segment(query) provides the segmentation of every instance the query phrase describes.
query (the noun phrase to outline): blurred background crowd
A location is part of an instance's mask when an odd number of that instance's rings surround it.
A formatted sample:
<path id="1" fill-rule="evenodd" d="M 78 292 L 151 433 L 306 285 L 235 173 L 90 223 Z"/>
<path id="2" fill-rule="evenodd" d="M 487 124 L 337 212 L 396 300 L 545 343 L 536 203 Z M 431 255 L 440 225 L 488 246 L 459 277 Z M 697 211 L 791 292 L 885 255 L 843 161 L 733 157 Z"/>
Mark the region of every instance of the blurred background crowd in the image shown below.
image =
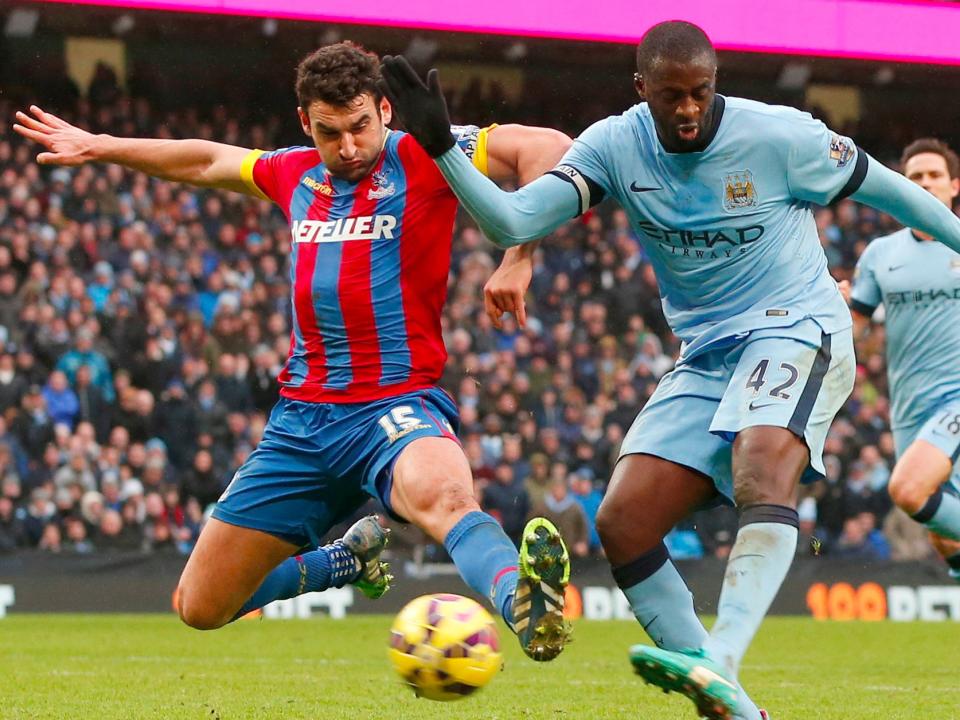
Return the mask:
<path id="1" fill-rule="evenodd" d="M 37 150 L 10 131 L 15 105 L 0 96 L 0 553 L 27 547 L 62 553 L 137 551 L 189 553 L 208 509 L 257 443 L 278 390 L 276 379 L 289 345 L 289 231 L 280 209 L 254 198 L 166 183 L 112 165 L 41 169 L 33 160 Z M 625 432 L 677 355 L 678 344 L 663 321 L 655 277 L 638 238 L 617 206 L 605 204 L 546 238 L 538 250 L 525 330 L 509 317 L 498 331 L 484 313 L 482 288 L 500 256 L 464 214 L 457 223 L 444 325 L 449 357 L 442 383 L 461 407 L 462 440 L 483 506 L 516 538 L 529 514 L 545 514 L 558 522 L 576 556 L 601 553 L 593 522 Z M 856 559 L 917 559 L 930 555 L 923 531 L 890 505 L 885 488 L 894 460 L 881 329 L 860 349 L 855 392 L 830 431 L 826 449 L 827 479 L 805 489 L 800 509 L 803 540 L 797 552 Z M 103 66 L 83 98 L 66 80 L 36 98 L 74 123 L 96 132 L 145 137 L 196 137 L 263 149 L 299 142 L 290 105 L 249 116 L 245 108 L 222 105 L 167 107 L 125 94 L 111 70 Z M 836 279 L 849 278 L 857 257 L 871 239 L 898 228 L 891 219 L 847 201 L 815 213 L 820 239 Z M 552 123 L 543 103 L 511 102 L 490 91 L 465 89 L 451 99 L 458 122 L 510 121 L 558 125 L 573 134 L 588 123 L 624 106 L 588 107 L 593 116 Z M 736 530 L 736 514 L 728 507 L 700 512 L 669 535 L 669 547 L 676 558 L 725 557 Z M 442 550 L 407 531 L 395 536 L 421 559 L 442 559 Z M 894 157 L 900 132 L 874 153 Z"/>

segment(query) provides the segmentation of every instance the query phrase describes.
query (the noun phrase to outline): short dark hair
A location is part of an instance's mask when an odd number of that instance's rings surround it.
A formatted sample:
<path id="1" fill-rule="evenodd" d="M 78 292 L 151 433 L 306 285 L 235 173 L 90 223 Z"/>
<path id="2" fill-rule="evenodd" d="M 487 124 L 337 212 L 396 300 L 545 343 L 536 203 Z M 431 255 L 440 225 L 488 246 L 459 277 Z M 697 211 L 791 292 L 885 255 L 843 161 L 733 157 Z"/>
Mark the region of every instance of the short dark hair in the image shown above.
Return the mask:
<path id="1" fill-rule="evenodd" d="M 946 163 L 949 176 L 952 180 L 960 177 L 960 159 L 955 151 L 945 142 L 935 138 L 922 138 L 914 141 L 905 148 L 901 157 L 901 167 L 904 167 L 909 160 L 916 155 L 924 153 L 932 153 L 942 156 Z"/>
<path id="2" fill-rule="evenodd" d="M 359 96 L 370 93 L 378 104 L 382 95 L 376 84 L 381 78 L 379 57 L 350 40 L 322 47 L 310 54 L 298 64 L 296 78 L 296 93 L 300 107 L 306 111 L 312 102 L 321 101 L 336 106 L 345 106 Z"/>
<path id="3" fill-rule="evenodd" d="M 646 32 L 638 45 L 636 55 L 638 73 L 645 74 L 660 60 L 667 59 L 678 62 L 686 62 L 706 56 L 716 65 L 716 52 L 709 38 L 701 28 L 689 22 L 675 20 L 663 22 L 653 26 Z"/>

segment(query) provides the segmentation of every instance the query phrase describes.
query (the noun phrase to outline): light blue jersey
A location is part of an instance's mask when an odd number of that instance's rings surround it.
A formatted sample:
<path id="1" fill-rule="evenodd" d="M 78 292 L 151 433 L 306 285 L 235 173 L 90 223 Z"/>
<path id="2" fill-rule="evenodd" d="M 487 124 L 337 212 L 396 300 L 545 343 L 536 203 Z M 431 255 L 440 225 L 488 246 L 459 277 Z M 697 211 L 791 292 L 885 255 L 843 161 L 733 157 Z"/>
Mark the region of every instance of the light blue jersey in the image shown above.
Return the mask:
<path id="1" fill-rule="evenodd" d="M 657 137 L 654 121 L 646 102 L 594 124 L 579 137 L 553 173 L 573 183 L 580 196 L 582 212 L 608 194 L 619 201 L 643 243 L 658 278 L 665 317 L 684 345 L 681 364 L 710 348 L 735 342 L 755 330 L 795 325 L 809 317 L 828 335 L 851 327 L 851 316 L 828 270 L 810 204 L 827 204 L 857 190 L 866 172 L 867 158 L 850 139 L 836 134 L 804 112 L 742 99 L 717 96 L 710 141 L 704 152 L 667 153 Z"/>
<path id="2" fill-rule="evenodd" d="M 925 422 L 933 411 L 960 397 L 960 254 L 935 241 L 920 241 L 909 228 L 872 241 L 859 260 L 851 293 L 851 306 L 869 318 L 881 303 L 885 308 L 886 347 L 894 430 Z"/>

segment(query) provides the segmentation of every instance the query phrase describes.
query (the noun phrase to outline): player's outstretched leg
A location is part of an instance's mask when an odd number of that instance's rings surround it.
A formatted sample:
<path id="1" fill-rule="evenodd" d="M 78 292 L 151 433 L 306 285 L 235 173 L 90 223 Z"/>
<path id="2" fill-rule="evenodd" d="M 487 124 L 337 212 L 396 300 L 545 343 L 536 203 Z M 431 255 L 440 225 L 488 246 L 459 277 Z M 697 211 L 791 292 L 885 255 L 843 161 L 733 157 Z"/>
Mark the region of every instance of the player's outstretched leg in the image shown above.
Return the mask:
<path id="1" fill-rule="evenodd" d="M 944 415 L 938 412 L 934 418 L 923 426 L 917 439 L 910 444 L 895 466 L 888 485 L 888 491 L 893 501 L 916 521 L 926 526 L 930 532 L 948 540 L 960 541 L 960 498 L 955 494 L 956 490 L 949 483 L 954 467 L 954 459 L 960 451 L 960 433 L 951 432 L 957 425 L 942 422 Z M 955 414 L 960 418 L 960 405 L 950 405 L 946 419 L 952 419 Z"/>
<path id="2" fill-rule="evenodd" d="M 558 632 L 547 632 L 556 624 L 557 610 L 562 616 L 563 592 L 570 571 L 565 549 L 557 533 L 555 541 L 545 526 L 533 524 L 535 540 L 525 541 L 519 564 L 516 548 L 497 520 L 481 510 L 474 495 L 470 466 L 460 446 L 445 437 L 422 437 L 412 441 L 400 454 L 394 466 L 389 502 L 394 512 L 422 529 L 435 539 L 441 541 L 467 586 L 489 599 L 508 625 L 518 633 L 525 652 L 535 660 L 548 660 L 560 653 L 566 637 Z M 546 603 L 541 585 L 551 588 L 550 592 L 560 596 L 549 603 L 550 626 L 543 625 Z M 532 634 L 542 626 L 549 641 L 545 644 L 534 642 Z M 519 614 L 526 612 L 527 623 L 516 622 Z M 551 568 L 547 570 L 546 555 L 553 557 Z M 544 584 L 532 581 L 542 573 Z"/>
<path id="3" fill-rule="evenodd" d="M 651 455 L 633 454 L 621 458 L 615 469 L 598 517 L 598 523 L 614 579 L 625 595 L 636 618 L 659 649 L 679 651 L 699 648 L 709 635 L 695 612 L 692 594 L 671 560 L 662 538 L 680 519 L 708 502 L 716 494 L 712 480 L 693 470 Z M 764 717 L 739 685 L 736 720 L 760 720 Z M 622 512 L 623 507 L 645 508 L 644 522 L 637 522 L 636 517 Z M 637 548 L 652 548 L 637 554 Z"/>
<path id="4" fill-rule="evenodd" d="M 312 551 L 288 558 L 273 570 L 235 616 L 234 620 L 277 600 L 290 598 L 309 592 L 321 591 L 354 583 L 367 597 L 377 599 L 389 589 L 392 578 L 388 573 L 388 565 L 380 561 L 380 556 L 387 543 L 388 531 L 380 526 L 377 516 L 373 515 L 358 520 L 341 539 Z"/>
<path id="5" fill-rule="evenodd" d="M 550 521 L 544 518 L 533 518 L 526 525 L 519 555 L 519 570 L 516 591 L 513 602 L 513 623 L 522 647 L 527 655 L 537 661 L 549 661 L 561 653 L 569 637 L 569 627 L 563 616 L 565 591 L 569 581 L 570 567 L 569 555 L 558 530 Z"/>

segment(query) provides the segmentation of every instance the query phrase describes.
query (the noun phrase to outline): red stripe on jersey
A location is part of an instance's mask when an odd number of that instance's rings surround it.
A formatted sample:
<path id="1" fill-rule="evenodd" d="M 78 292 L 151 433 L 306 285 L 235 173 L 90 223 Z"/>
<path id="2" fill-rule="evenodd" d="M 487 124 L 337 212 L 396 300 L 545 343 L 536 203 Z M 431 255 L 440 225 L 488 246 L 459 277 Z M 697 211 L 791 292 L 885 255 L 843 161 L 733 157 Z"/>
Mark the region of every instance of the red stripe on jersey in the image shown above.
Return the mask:
<path id="1" fill-rule="evenodd" d="M 296 321 L 299 326 L 305 349 L 306 375 L 303 381 L 303 385 L 323 384 L 326 380 L 327 371 L 325 350 L 321 333 L 318 325 L 314 301 L 314 278 L 319 244 L 312 242 L 298 243 L 296 262 L 296 269 L 293 299 L 296 312 Z M 331 203 L 330 198 L 318 193 L 306 213 L 307 219 L 324 221 L 328 219 Z"/>
<path id="2" fill-rule="evenodd" d="M 277 203 L 290 220 L 290 205 L 293 194 L 306 171 L 320 163 L 321 159 L 315 148 L 304 148 L 281 152 L 259 157 L 254 164 L 252 174 L 254 181 L 264 194 Z"/>
<path id="3" fill-rule="evenodd" d="M 346 389 L 348 393 L 356 387 L 378 386 L 381 374 L 381 358 L 378 334 L 372 300 L 371 277 L 371 262 L 372 240 L 351 240 L 343 243 L 338 288 L 341 310 L 350 351 L 353 380 Z M 350 217 L 362 217 L 374 215 L 378 200 L 369 198 L 369 192 L 373 189 L 372 172 L 380 169 L 383 162 L 382 157 L 380 163 L 357 185 Z"/>
<path id="4" fill-rule="evenodd" d="M 452 237 L 457 201 L 433 161 L 411 136 L 407 134 L 398 143 L 398 151 L 406 176 L 406 202 L 402 223 L 401 252 L 401 283 L 412 369 L 411 382 L 435 383 L 442 373 L 447 356 L 442 337 L 441 319 L 443 306 L 446 299 Z"/>

